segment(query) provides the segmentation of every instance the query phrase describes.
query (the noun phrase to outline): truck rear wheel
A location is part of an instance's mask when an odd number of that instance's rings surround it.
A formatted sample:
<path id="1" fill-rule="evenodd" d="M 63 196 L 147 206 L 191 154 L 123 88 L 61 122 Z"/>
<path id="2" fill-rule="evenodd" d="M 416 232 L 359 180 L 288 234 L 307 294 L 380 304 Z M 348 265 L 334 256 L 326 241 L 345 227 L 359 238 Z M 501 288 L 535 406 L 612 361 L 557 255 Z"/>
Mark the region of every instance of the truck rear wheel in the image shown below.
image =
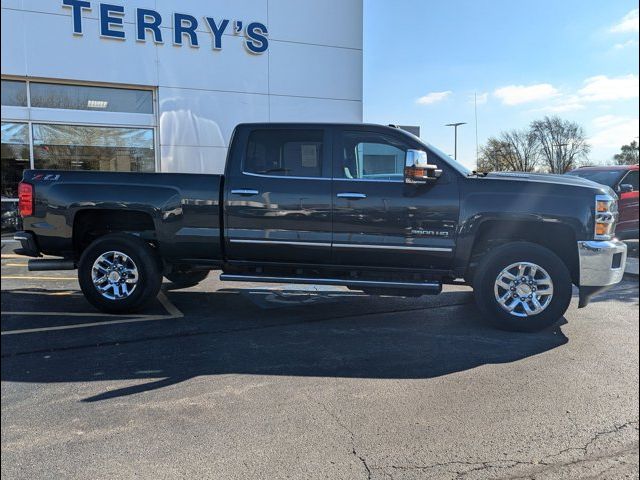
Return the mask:
<path id="1" fill-rule="evenodd" d="M 178 289 L 191 287 L 196 285 L 205 280 L 209 274 L 208 270 L 189 270 L 185 271 L 174 271 L 165 275 L 168 280 L 173 283 L 173 287 Z"/>
<path id="2" fill-rule="evenodd" d="M 152 248 L 140 238 L 130 235 L 117 233 L 107 235 L 96 240 L 88 246 L 81 256 L 78 267 L 78 277 L 81 289 L 89 302 L 100 310 L 109 313 L 126 313 L 140 309 L 158 294 L 162 279 L 159 262 Z"/>
<path id="3" fill-rule="evenodd" d="M 515 242 L 500 246 L 490 251 L 479 264 L 473 280 L 474 293 L 477 305 L 487 320 L 497 327 L 505 330 L 533 332 L 541 330 L 554 324 L 564 315 L 570 303 L 572 292 L 572 284 L 570 274 L 564 262 L 552 251 L 539 245 L 527 242 Z"/>

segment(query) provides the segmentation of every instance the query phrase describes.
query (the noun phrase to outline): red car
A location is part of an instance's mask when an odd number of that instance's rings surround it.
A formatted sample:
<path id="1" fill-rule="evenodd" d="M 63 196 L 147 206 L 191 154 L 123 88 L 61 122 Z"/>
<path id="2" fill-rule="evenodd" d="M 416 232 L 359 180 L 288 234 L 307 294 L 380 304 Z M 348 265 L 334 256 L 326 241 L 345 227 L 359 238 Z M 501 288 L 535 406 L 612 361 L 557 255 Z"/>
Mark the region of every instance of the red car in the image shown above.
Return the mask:
<path id="1" fill-rule="evenodd" d="M 639 228 L 639 165 L 623 165 L 621 166 L 608 166 L 586 167 L 581 168 L 568 172 L 568 174 L 584 178 L 611 187 L 617 194 L 619 198 L 619 209 L 620 215 L 618 225 L 616 229 L 617 237 L 621 239 L 637 239 Z"/>

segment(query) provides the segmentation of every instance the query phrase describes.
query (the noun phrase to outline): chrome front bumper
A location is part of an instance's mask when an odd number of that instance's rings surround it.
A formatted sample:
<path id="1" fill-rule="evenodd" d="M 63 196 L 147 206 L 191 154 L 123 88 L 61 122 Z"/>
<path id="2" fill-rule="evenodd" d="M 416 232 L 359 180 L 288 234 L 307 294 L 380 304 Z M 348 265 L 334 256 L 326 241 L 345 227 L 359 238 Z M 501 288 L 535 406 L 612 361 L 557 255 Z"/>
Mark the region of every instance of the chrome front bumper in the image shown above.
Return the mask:
<path id="1" fill-rule="evenodd" d="M 586 306 L 592 296 L 621 281 L 624 274 L 627 256 L 627 245 L 616 239 L 610 241 L 579 241 L 578 245 L 580 274 L 579 278 L 580 286 L 580 308 Z"/>

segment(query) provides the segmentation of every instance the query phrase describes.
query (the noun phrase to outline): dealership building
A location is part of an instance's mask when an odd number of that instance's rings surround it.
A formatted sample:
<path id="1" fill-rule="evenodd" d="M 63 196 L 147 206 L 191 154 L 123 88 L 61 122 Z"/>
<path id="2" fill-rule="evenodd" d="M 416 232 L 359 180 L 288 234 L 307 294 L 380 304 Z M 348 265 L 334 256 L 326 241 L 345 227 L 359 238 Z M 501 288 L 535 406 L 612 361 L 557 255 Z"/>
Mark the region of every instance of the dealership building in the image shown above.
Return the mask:
<path id="1" fill-rule="evenodd" d="M 222 173 L 232 130 L 240 122 L 315 121 L 362 122 L 362 0 L 186 0 L 179 2 L 167 0 L 110 0 L 106 3 L 93 0 L 1 0 L 2 193 L 3 233 L 13 228 L 17 184 L 25 168 L 158 172 Z"/>

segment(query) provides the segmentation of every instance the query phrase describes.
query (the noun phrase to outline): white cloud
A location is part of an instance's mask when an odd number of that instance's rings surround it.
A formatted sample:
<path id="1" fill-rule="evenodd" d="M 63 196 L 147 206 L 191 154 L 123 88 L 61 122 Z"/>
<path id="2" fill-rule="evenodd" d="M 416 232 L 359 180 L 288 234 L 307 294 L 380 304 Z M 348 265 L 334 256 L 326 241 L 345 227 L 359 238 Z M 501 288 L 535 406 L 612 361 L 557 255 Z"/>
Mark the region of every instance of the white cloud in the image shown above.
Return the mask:
<path id="1" fill-rule="evenodd" d="M 614 49 L 619 50 L 625 49 L 631 47 L 638 47 L 639 43 L 637 39 L 632 39 L 625 42 L 616 44 L 614 45 Z"/>
<path id="2" fill-rule="evenodd" d="M 499 88 L 494 91 L 494 95 L 501 100 L 504 104 L 510 106 L 550 99 L 559 96 L 559 91 L 550 84 L 546 83 L 542 84 L 536 84 L 528 86 L 516 85 L 512 85 Z"/>
<path id="3" fill-rule="evenodd" d="M 630 74 L 625 76 L 615 77 L 609 77 L 602 75 L 591 77 L 585 80 L 583 88 L 578 91 L 578 95 L 585 101 L 592 102 L 630 99 L 638 97 L 639 79 L 637 75 Z"/>
<path id="4" fill-rule="evenodd" d="M 627 144 L 637 137 L 640 126 L 638 118 L 613 115 L 605 115 L 596 118 L 591 122 L 597 131 L 589 138 L 589 142 L 596 147 L 618 148 L 623 145 Z"/>
<path id="5" fill-rule="evenodd" d="M 560 101 L 546 106 L 532 111 L 535 112 L 560 113 L 563 113 L 580 110 L 584 109 L 586 107 L 578 99 L 574 98 L 565 98 Z"/>
<path id="6" fill-rule="evenodd" d="M 450 91 L 443 91 L 441 92 L 431 92 L 426 95 L 421 97 L 416 100 L 416 103 L 423 105 L 428 105 L 439 102 L 444 100 L 448 97 L 454 92 Z"/>
<path id="7" fill-rule="evenodd" d="M 616 24 L 609 30 L 614 33 L 639 33 L 639 9 L 632 10 L 626 15 Z"/>

